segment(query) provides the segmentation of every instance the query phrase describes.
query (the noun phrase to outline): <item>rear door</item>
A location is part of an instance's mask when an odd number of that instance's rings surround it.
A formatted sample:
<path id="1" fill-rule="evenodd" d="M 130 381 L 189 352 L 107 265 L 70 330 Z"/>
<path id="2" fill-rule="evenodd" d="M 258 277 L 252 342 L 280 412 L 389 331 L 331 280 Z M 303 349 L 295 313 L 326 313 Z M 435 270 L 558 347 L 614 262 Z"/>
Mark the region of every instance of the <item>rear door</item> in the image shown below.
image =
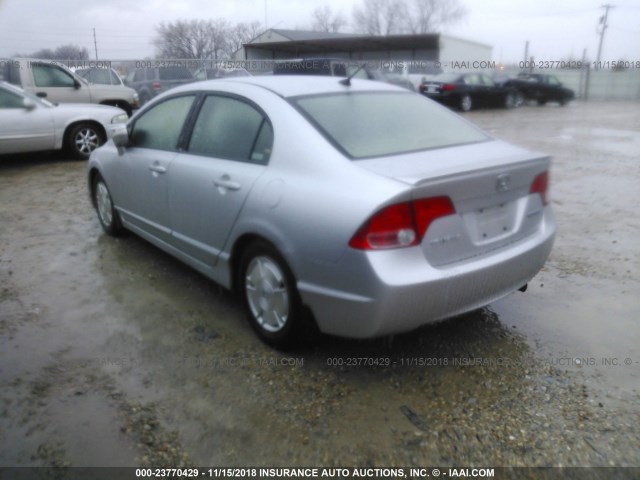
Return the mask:
<path id="1" fill-rule="evenodd" d="M 484 74 L 478 75 L 484 87 L 484 91 L 486 96 L 487 103 L 495 106 L 504 104 L 505 89 L 496 85 L 494 81 Z"/>
<path id="2" fill-rule="evenodd" d="M 266 116 L 255 104 L 237 96 L 208 95 L 204 99 L 188 141 L 186 152 L 179 154 L 172 163 L 169 181 L 169 200 L 173 241 L 181 250 L 197 260 L 210 266 L 214 265 L 247 198 L 258 177 L 264 173 L 271 151 L 273 140 L 272 126 Z"/>

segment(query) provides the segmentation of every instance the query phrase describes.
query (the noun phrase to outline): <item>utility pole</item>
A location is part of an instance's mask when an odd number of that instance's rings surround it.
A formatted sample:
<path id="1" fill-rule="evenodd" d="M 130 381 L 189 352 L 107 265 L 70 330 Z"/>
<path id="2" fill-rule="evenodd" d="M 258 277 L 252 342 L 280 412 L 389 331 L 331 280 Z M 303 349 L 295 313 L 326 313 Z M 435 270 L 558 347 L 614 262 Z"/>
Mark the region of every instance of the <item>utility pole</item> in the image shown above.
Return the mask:
<path id="1" fill-rule="evenodd" d="M 608 16 L 609 10 L 614 7 L 610 4 L 606 4 L 601 7 L 605 9 L 605 13 L 600 19 L 600 23 L 602 26 L 600 33 L 600 38 L 598 51 L 596 65 L 596 69 L 600 69 L 600 64 L 602 48 L 605 32 L 608 27 L 607 20 L 608 22 Z"/>
<path id="2" fill-rule="evenodd" d="M 265 27 L 265 32 L 268 28 L 267 13 L 267 0 L 265 0 L 264 3 L 264 15 L 265 21 L 264 19 Z"/>
<path id="3" fill-rule="evenodd" d="M 529 45 L 529 41 L 527 40 L 525 44 L 524 57 L 524 61 L 525 63 L 528 59 Z"/>
<path id="4" fill-rule="evenodd" d="M 94 43 L 95 53 L 96 61 L 98 61 L 98 57 L 97 46 L 96 36 L 95 27 L 93 27 L 93 31 Z"/>

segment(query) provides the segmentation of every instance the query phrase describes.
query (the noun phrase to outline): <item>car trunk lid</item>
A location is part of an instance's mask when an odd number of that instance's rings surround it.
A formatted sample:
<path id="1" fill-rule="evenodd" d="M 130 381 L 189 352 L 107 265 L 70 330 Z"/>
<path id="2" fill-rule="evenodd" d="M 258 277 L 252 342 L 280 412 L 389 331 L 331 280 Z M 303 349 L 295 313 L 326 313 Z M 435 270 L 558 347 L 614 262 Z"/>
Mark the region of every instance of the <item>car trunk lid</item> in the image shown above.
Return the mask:
<path id="1" fill-rule="evenodd" d="M 358 163 L 362 168 L 407 184 L 411 190 L 410 195 L 413 200 L 444 196 L 449 197 L 455 209 L 455 214 L 439 218 L 430 225 L 422 240 L 421 246 L 428 261 L 435 266 L 445 265 L 484 255 L 532 235 L 540 228 L 545 198 L 532 190 L 535 180 L 550 168 L 549 156 L 521 149 L 495 140 L 475 144 L 360 161 Z"/>

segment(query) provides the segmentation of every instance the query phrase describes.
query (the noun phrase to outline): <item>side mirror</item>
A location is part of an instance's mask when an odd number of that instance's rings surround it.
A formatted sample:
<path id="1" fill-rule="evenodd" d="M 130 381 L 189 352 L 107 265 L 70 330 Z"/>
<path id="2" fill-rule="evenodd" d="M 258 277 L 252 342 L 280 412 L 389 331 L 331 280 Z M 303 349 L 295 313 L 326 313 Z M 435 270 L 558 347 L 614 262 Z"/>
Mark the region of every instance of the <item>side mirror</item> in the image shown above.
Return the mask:
<path id="1" fill-rule="evenodd" d="M 81 83 L 79 80 L 75 79 L 74 80 L 74 87 L 76 90 L 80 88 L 82 84 Z"/>
<path id="2" fill-rule="evenodd" d="M 23 101 L 23 106 L 26 110 L 30 111 L 36 108 L 36 104 L 32 99 L 28 98 L 24 98 Z"/>
<path id="3" fill-rule="evenodd" d="M 117 147 L 118 153 L 121 157 L 124 154 L 126 149 L 129 145 L 129 136 L 128 132 L 125 128 L 124 130 L 117 132 L 113 137 L 113 141 L 115 146 Z"/>

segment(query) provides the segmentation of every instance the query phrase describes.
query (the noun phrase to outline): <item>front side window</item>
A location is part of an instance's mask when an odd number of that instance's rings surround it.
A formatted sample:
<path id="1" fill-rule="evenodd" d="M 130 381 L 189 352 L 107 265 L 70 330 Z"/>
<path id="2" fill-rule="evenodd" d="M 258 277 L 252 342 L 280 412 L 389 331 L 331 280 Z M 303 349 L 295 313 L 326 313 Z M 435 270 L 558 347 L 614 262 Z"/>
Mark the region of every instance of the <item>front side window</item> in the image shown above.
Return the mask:
<path id="1" fill-rule="evenodd" d="M 176 150 L 182 129 L 195 97 L 194 95 L 188 95 L 171 98 L 156 105 L 146 112 L 135 122 L 131 134 L 131 139 L 132 145 L 136 147 L 163 150 Z"/>
<path id="2" fill-rule="evenodd" d="M 225 159 L 244 161 L 255 163 L 264 164 L 268 161 L 272 146 L 273 138 L 271 127 L 262 114 L 254 107 L 243 101 L 233 98 L 211 95 L 205 99 L 194 126 L 188 149 L 189 153 Z"/>
<path id="3" fill-rule="evenodd" d="M 75 83 L 74 78 L 67 72 L 53 65 L 34 64 L 32 66 L 35 85 L 38 87 L 74 87 Z"/>
<path id="4" fill-rule="evenodd" d="M 89 74 L 85 77 L 91 82 L 95 84 L 101 84 L 108 85 L 112 84 L 111 74 L 113 73 L 110 70 L 101 68 L 96 68 L 89 71 Z"/>
<path id="5" fill-rule="evenodd" d="M 494 81 L 485 75 L 481 75 L 480 78 L 485 86 L 494 87 L 495 87 L 495 85 Z"/>
<path id="6" fill-rule="evenodd" d="M 465 83 L 469 85 L 480 85 L 481 83 L 480 79 L 478 75 L 473 74 L 471 75 L 467 75 L 464 79 L 464 83 Z"/>
<path id="7" fill-rule="evenodd" d="M 407 92 L 373 92 L 351 93 L 342 93 L 293 98 L 291 102 L 338 148 L 348 156 L 354 159 L 398 154 L 429 149 L 440 148 L 484 141 L 490 138 L 486 134 L 448 110 L 423 97 Z"/>

